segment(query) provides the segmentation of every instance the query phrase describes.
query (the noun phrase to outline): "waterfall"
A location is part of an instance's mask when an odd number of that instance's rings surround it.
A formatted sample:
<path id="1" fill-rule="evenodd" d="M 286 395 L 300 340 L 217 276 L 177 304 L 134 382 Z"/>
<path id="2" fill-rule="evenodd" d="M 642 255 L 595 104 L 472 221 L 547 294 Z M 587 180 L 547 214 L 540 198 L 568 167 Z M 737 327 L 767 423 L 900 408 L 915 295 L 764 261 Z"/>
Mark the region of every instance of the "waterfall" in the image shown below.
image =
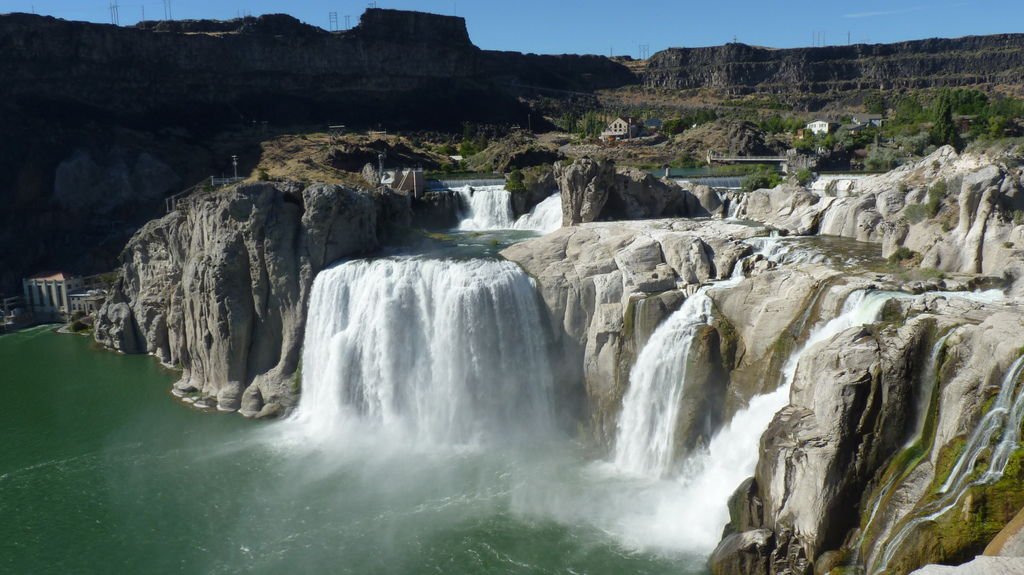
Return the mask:
<path id="1" fill-rule="evenodd" d="M 513 227 L 518 230 L 530 230 L 546 234 L 554 231 L 560 228 L 562 224 L 562 212 L 561 197 L 559 193 L 555 193 L 537 204 L 529 213 L 522 216 L 516 221 Z"/>
<path id="2" fill-rule="evenodd" d="M 486 186 L 475 188 L 467 186 L 453 190 L 461 197 L 466 210 L 464 215 L 458 229 L 476 231 L 480 230 L 513 229 L 513 214 L 511 206 L 511 195 L 502 185 L 496 186 Z"/>
<path id="3" fill-rule="evenodd" d="M 530 212 L 514 220 L 511 204 L 511 194 L 501 185 L 474 188 L 469 186 L 455 189 L 466 208 L 458 229 L 470 231 L 505 230 L 510 229 L 539 232 L 543 234 L 551 232 L 561 227 L 562 218 L 560 194 L 556 192 L 536 205 Z"/>
<path id="4" fill-rule="evenodd" d="M 728 521 L 728 512 L 724 503 L 740 483 L 753 474 L 758 459 L 760 438 L 777 412 L 788 404 L 790 387 L 793 382 L 800 359 L 806 351 L 851 327 L 875 322 L 884 304 L 893 295 L 881 292 L 856 291 L 847 298 L 841 315 L 814 329 L 802 347 L 790 357 L 783 369 L 782 383 L 775 391 L 754 397 L 746 408 L 738 412 L 728 424 L 712 438 L 707 451 L 694 457 L 688 462 L 681 479 L 686 485 L 689 500 L 702 502 L 700 511 L 692 515 L 691 521 L 697 522 L 702 530 L 717 538 Z"/>
<path id="5" fill-rule="evenodd" d="M 1021 425 L 1024 420 L 1024 386 L 1017 388 L 1024 366 L 1024 355 L 1013 363 L 1002 379 L 998 396 L 989 410 L 982 418 L 968 440 L 947 479 L 938 491 L 939 498 L 926 505 L 917 516 L 904 523 L 886 543 L 877 564 L 869 572 L 877 574 L 886 572 L 888 565 L 906 540 L 917 527 L 940 517 L 957 505 L 962 497 L 971 487 L 993 483 L 1002 478 L 1010 456 L 1018 443 Z M 979 457 L 989 446 L 998 432 L 1000 439 L 992 450 L 984 473 L 972 480 Z"/>
<path id="6" fill-rule="evenodd" d="M 695 336 L 700 328 L 709 322 L 712 302 L 706 291 L 712 286 L 704 286 L 686 300 L 680 308 L 658 327 L 642 350 L 630 373 L 630 385 L 624 398 L 622 411 L 619 417 L 614 457 L 615 466 L 629 473 L 659 477 L 667 473 L 672 463 L 675 433 L 687 371 L 689 353 Z"/>
<path id="7" fill-rule="evenodd" d="M 552 379 L 540 313 L 532 280 L 511 262 L 481 259 L 449 260 L 402 257 L 345 262 L 318 274 L 310 298 L 302 371 L 302 398 L 293 420 L 312 437 L 342 436 L 352 423 L 364 423 L 418 442 L 459 444 L 522 430 L 537 430 L 550 426 Z"/>
<path id="8" fill-rule="evenodd" d="M 782 383 L 775 391 L 757 396 L 712 438 L 706 450 L 693 455 L 683 463 L 681 473 L 668 482 L 675 487 L 657 491 L 655 515 L 638 516 L 632 528 L 644 531 L 646 525 L 659 526 L 674 539 L 684 538 L 687 548 L 706 553 L 714 548 L 729 517 L 725 502 L 742 481 L 752 475 L 758 458 L 760 438 L 776 413 L 788 403 L 790 386 L 803 353 L 847 328 L 875 321 L 884 303 L 895 294 L 858 291 L 848 297 L 840 316 L 814 329 L 803 347 L 789 358 L 783 370 Z M 630 387 L 624 402 L 615 449 L 615 468 L 633 475 L 640 473 L 659 478 L 670 468 L 672 435 L 685 380 L 685 361 L 690 345 L 686 338 L 708 319 L 710 302 L 706 290 L 702 289 L 684 303 L 683 307 L 658 328 L 642 351 L 631 374 Z M 636 438 L 648 438 L 646 444 Z"/>
<path id="9" fill-rule="evenodd" d="M 714 287 L 721 288 L 732 287 L 743 279 L 743 262 L 737 262 L 729 280 L 702 287 L 695 293 L 655 331 L 640 353 L 630 373 L 629 384 L 618 421 L 614 452 L 614 464 L 621 470 L 631 474 L 659 477 L 669 474 L 672 468 L 675 445 L 675 435 L 687 373 L 688 359 L 694 337 L 710 321 L 712 304 L 708 290 Z M 756 251 L 754 255 L 780 259 L 793 251 L 777 238 L 750 240 Z"/>

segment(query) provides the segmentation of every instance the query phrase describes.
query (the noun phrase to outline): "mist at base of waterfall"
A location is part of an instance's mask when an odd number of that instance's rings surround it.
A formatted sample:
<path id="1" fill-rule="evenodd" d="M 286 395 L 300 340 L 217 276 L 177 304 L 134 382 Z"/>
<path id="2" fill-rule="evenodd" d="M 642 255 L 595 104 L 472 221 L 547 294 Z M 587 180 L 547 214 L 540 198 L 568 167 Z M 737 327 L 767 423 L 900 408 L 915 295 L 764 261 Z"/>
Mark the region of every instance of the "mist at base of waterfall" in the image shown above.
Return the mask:
<path id="1" fill-rule="evenodd" d="M 15 573 L 305 573 L 380 574 L 466 573 L 706 574 L 703 558 L 672 550 L 629 544 L 631 491 L 641 487 L 593 472 L 590 453 L 564 435 L 554 432 L 528 438 L 453 447 L 403 444 L 359 425 L 313 443 L 286 421 L 255 422 L 233 415 L 202 412 L 174 400 L 167 391 L 174 378 L 152 358 L 114 354 L 95 349 L 87 338 L 36 331 L 0 336 L 0 356 L 11 379 L 4 380 L 10 409 L 0 425 L 5 441 L 0 447 L 0 501 L 8 501 L 0 527 L 0 571 Z"/>

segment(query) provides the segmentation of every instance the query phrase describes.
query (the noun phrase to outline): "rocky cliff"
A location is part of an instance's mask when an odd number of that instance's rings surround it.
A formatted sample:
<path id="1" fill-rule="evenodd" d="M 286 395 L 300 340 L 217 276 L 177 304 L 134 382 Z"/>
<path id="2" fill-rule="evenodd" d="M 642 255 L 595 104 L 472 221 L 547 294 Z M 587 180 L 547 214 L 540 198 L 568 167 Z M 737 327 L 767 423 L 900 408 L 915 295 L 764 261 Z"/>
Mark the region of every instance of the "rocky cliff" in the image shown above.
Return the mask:
<path id="1" fill-rule="evenodd" d="M 112 294 L 97 315 L 95 337 L 103 345 L 125 353 L 151 353 L 167 364 L 183 369 L 174 391 L 192 401 L 250 415 L 270 415 L 292 405 L 298 389 L 297 377 L 309 291 L 316 273 L 337 259 L 374 250 L 391 225 L 408 222 L 408 199 L 325 185 L 250 184 L 195 196 L 161 219 L 149 223 L 132 238 L 122 254 L 122 268 Z"/>
<path id="2" fill-rule="evenodd" d="M 623 65 L 601 57 L 541 56 L 482 51 L 471 43 L 463 18 L 370 8 L 353 30 L 331 33 L 280 14 L 229 21 L 148 22 L 133 28 L 68 21 L 26 14 L 0 15 L 0 144 L 0 239 L 9 249 L 0 254 L 0 292 L 18 289 L 22 275 L 51 267 L 89 274 L 111 269 L 113 257 L 135 229 L 163 212 L 163 198 L 212 175 L 231 173 L 230 156 L 239 155 L 243 174 L 256 165 L 261 141 L 279 129 L 324 130 L 329 123 L 376 129 L 442 128 L 461 131 L 463 122 L 526 126 L 529 109 L 517 100 L 518 86 L 529 85 L 547 89 L 588 90 L 636 81 Z M 533 127 L 543 127 L 542 119 L 534 114 Z"/>
<path id="3" fill-rule="evenodd" d="M 736 214 L 797 235 L 812 234 L 848 237 L 856 240 L 881 243 L 884 257 L 892 256 L 917 263 L 920 267 L 952 272 L 1006 276 L 1015 280 L 1024 274 L 1024 229 L 1020 225 L 1024 209 L 1024 189 L 1021 182 L 1022 173 L 1015 158 L 976 152 L 958 154 L 950 147 L 943 147 L 928 157 L 885 174 L 857 180 L 847 190 L 818 192 L 784 185 L 771 190 L 758 190 L 741 198 Z"/>
<path id="4" fill-rule="evenodd" d="M 735 94 L 758 92 L 783 94 L 839 92 L 854 90 L 887 90 L 963 86 L 1021 86 L 1024 82 L 1024 34 L 1007 34 L 953 39 L 932 39 L 889 44 L 834 46 L 816 48 L 772 49 L 734 43 L 709 48 L 674 48 L 653 54 L 643 75 L 643 82 L 647 87 L 678 89 L 712 88 Z"/>

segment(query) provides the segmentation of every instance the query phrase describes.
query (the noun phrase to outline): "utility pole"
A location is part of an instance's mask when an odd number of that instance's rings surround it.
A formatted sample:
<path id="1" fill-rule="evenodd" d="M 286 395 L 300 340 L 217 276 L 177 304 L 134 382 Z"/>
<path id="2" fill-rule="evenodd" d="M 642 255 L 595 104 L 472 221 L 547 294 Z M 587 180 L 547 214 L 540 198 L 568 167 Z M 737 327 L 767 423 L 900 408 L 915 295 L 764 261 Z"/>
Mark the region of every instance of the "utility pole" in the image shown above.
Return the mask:
<path id="1" fill-rule="evenodd" d="M 164 14 L 164 20 L 173 20 L 172 9 L 172 0 L 163 0 Z"/>
<path id="2" fill-rule="evenodd" d="M 119 25 L 118 5 L 116 0 L 112 0 L 109 5 L 110 12 L 111 18 L 111 23 L 116 26 Z"/>
<path id="3" fill-rule="evenodd" d="M 232 160 L 234 171 L 234 177 L 237 181 L 238 177 L 238 156 L 236 155 L 232 155 Z"/>
<path id="4" fill-rule="evenodd" d="M 330 31 L 334 32 L 338 30 L 338 13 L 333 11 L 329 13 L 329 27 Z"/>
<path id="5" fill-rule="evenodd" d="M 347 30 L 351 28 L 350 24 L 350 20 L 351 16 L 350 15 L 346 15 L 344 16 L 345 20 L 345 29 Z"/>

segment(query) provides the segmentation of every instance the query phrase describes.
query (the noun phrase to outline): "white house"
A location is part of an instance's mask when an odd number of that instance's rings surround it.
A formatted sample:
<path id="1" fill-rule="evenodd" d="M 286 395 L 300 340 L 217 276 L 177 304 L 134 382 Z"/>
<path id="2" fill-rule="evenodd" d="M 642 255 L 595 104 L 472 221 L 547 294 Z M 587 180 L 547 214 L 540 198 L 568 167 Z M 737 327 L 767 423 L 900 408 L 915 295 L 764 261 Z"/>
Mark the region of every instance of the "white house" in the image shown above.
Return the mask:
<path id="1" fill-rule="evenodd" d="M 825 120 L 816 120 L 806 125 L 806 129 L 817 135 L 827 135 L 839 127 L 839 124 Z"/>
<path id="2" fill-rule="evenodd" d="M 82 278 L 69 276 L 61 272 L 46 272 L 23 280 L 24 299 L 27 306 L 36 315 L 37 319 L 60 320 L 70 314 L 69 292 L 81 288 L 83 284 Z"/>
<path id="3" fill-rule="evenodd" d="M 605 130 L 601 134 L 602 139 L 613 140 L 636 137 L 640 134 L 640 125 L 635 122 L 632 118 L 625 118 L 619 117 L 612 121 Z"/>

